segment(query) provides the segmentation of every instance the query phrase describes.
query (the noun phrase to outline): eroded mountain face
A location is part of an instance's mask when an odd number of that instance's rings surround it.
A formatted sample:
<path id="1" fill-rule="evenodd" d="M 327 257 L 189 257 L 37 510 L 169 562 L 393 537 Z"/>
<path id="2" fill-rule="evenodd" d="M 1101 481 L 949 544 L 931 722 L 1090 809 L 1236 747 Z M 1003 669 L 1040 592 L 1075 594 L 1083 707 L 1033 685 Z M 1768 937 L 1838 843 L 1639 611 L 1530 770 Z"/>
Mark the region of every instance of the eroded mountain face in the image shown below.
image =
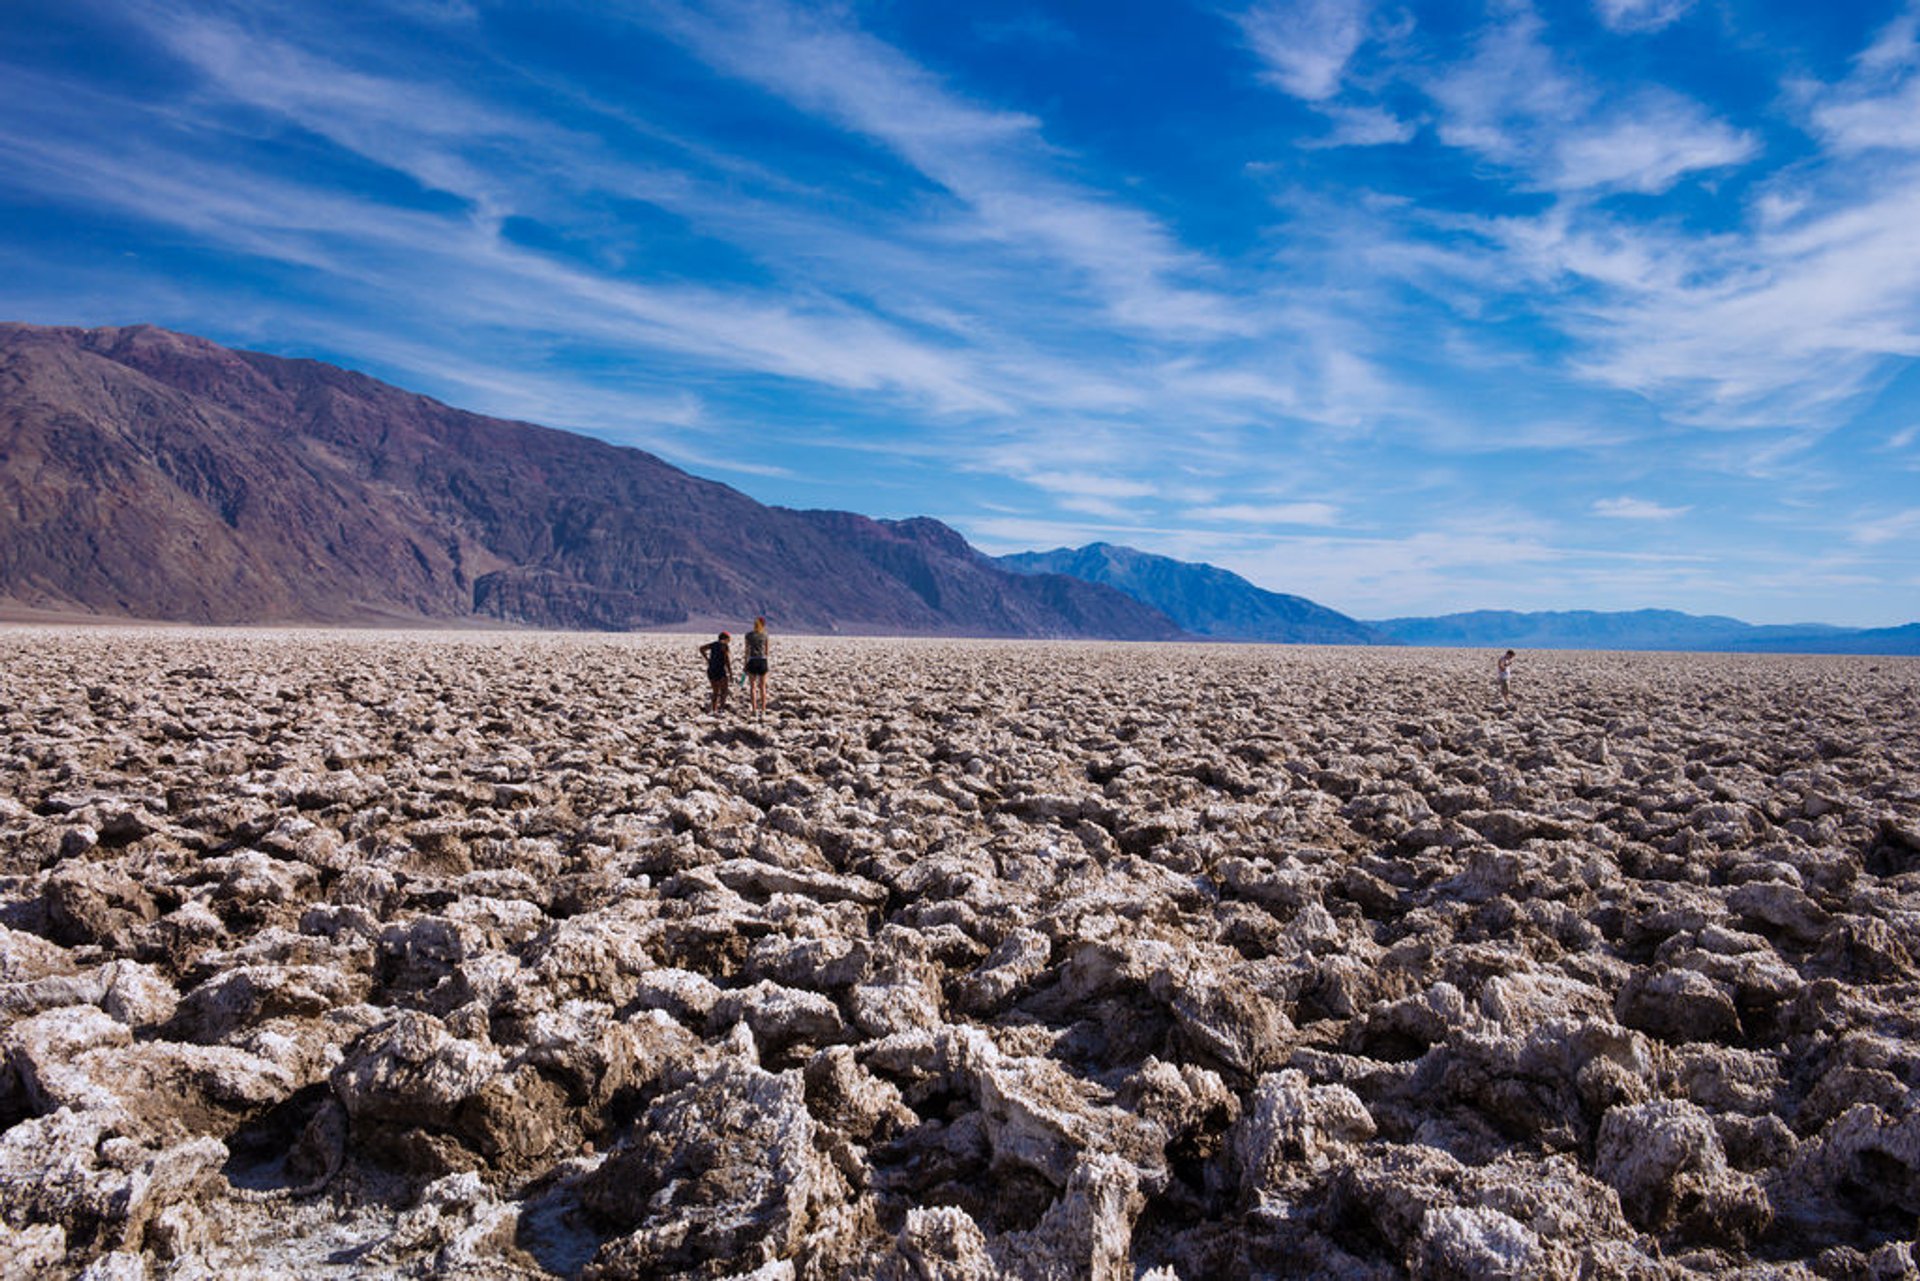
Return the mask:
<path id="1" fill-rule="evenodd" d="M 1056 575 L 1038 579 L 1004 572 L 935 520 L 877 521 L 853 514 L 769 508 L 728 487 L 684 473 L 650 454 L 569 433 L 471 414 L 327 364 L 242 352 L 148 326 L 89 330 L 0 325 L 0 603 L 203 624 L 477 621 L 562 629 L 623 630 L 716 620 L 732 627 L 763 614 L 787 630 L 1166 639 L 1180 632 L 1164 615 L 1109 588 Z"/>
<path id="2" fill-rule="evenodd" d="M 1906 1275 L 1919 1192 L 1920 727 L 1908 662 L 1525 655 L 1512 710 L 1498 705 L 1484 654 L 777 639 L 769 718 L 704 717 L 705 677 L 685 638 L 0 632 L 0 1266 L 10 1275 L 222 1273 L 813 1277 L 1166 1276 L 1650 1276 L 1796 1261 L 1822 1277 Z"/>

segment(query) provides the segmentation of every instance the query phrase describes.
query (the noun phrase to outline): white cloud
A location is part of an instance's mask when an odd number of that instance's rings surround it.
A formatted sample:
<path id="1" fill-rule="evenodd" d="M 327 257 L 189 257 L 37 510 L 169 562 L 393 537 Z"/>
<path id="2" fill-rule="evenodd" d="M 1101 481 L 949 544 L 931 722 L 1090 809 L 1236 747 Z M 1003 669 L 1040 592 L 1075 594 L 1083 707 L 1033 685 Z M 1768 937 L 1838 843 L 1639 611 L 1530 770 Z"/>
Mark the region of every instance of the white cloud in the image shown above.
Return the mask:
<path id="1" fill-rule="evenodd" d="M 1085 498 L 1116 499 L 1149 497 L 1157 492 L 1154 485 L 1125 478 L 1086 472 L 1068 472 L 1042 470 L 1026 472 L 1019 477 L 1027 483 L 1053 493 Z"/>
<path id="2" fill-rule="evenodd" d="M 1544 41 L 1544 22 L 1528 9 L 1484 32 L 1469 58 L 1434 75 L 1426 87 L 1441 111 L 1439 135 L 1443 141 L 1520 171 L 1541 190 L 1566 193 L 1621 190 L 1658 194 L 1686 174 L 1740 164 L 1756 154 L 1755 139 L 1713 117 L 1697 103 L 1665 88 L 1649 87 L 1621 95 L 1566 69 Z"/>
<path id="3" fill-rule="evenodd" d="M 475 23 L 480 15 L 472 0 L 382 0 L 385 8 L 403 18 L 436 25 L 458 25 Z"/>
<path id="4" fill-rule="evenodd" d="M 1856 66 L 1862 75 L 1875 75 L 1910 67 L 1920 60 L 1920 3 L 1909 0 L 1906 9 L 1883 27 L 1872 44 L 1857 57 Z"/>
<path id="5" fill-rule="evenodd" d="M 1638 599 L 1686 599 L 1681 583 L 1711 583 L 1708 558 L 1617 553 L 1564 546 L 1544 537 L 1502 529 L 1479 529 L 1470 524 L 1440 526 L 1397 537 L 1369 538 L 1305 535 L 1276 538 L 1257 546 L 1222 547 L 1215 555 L 1201 557 L 1239 573 L 1268 590 L 1297 593 L 1364 619 L 1399 613 L 1440 613 L 1476 607 L 1542 608 L 1591 591 L 1606 582 L 1609 596 L 1623 589 Z"/>
<path id="6" fill-rule="evenodd" d="M 607 137 L 630 125 L 622 111 L 569 99 L 599 117 L 602 129 L 563 128 L 494 96 L 477 102 L 432 64 L 404 76 L 352 41 L 323 41 L 308 10 L 277 11 L 270 28 L 177 7 L 176 51 L 200 77 L 166 131 L 86 129 L 83 123 L 140 114 L 136 102 L 76 102 L 72 84 L 1 82 L 0 152 L 39 193 L 158 222 L 230 254 L 305 267 L 334 306 L 350 298 L 383 313 L 366 327 L 458 349 L 501 351 L 533 333 L 550 346 L 687 369 L 686 387 L 719 400 L 744 377 L 788 378 L 859 397 L 883 396 L 908 410 L 889 454 L 925 449 L 970 472 L 1103 475 L 1115 458 L 1180 458 L 1213 466 L 1259 432 L 1263 451 L 1320 423 L 1357 436 L 1388 415 L 1410 418 L 1413 399 L 1366 350 L 1381 339 L 1360 295 L 1294 290 L 1254 305 L 1245 298 L 1273 280 L 1258 270 L 1230 282 L 1151 216 L 1055 173 L 1078 163 L 1049 149 L 1033 119 L 976 105 L 840 19 L 747 2 L 718 8 L 738 21 L 765 12 L 820 36 L 797 60 L 878 76 L 848 88 L 757 66 L 777 92 L 979 197 L 964 208 L 940 198 L 905 208 L 824 206 L 801 178 L 673 140 L 648 152 L 698 157 L 679 169 L 635 167 Z M 621 264 L 534 249 L 502 232 L 518 218 L 591 242 L 612 201 L 647 200 L 756 263 L 753 283 L 656 281 Z M 220 145 L 236 127 L 258 136 L 263 118 L 327 135 L 336 145 L 458 195 L 462 204 L 399 208 L 371 194 L 312 185 L 306 173 L 250 166 L 243 150 Z M 621 436 L 618 400 L 533 385 L 526 395 L 423 359 L 416 366 L 483 407 Z M 1027 420 L 1061 437 L 1098 441 L 1101 452 L 1061 463 L 986 466 L 982 424 Z M 723 459 L 732 425 L 722 416 L 624 434 L 687 463 Z M 1146 492 L 1050 488 L 1055 506 L 1121 521 Z M 910 417 L 915 410 L 965 417 L 976 427 L 962 440 Z M 1085 266 L 1103 253 L 1112 263 L 1093 289 Z M 1056 245 L 1075 245 L 1063 270 L 1043 259 Z M 202 300 L 198 314 L 221 315 L 223 300 Z M 1234 327 L 1209 328 L 1226 307 Z M 278 343 L 302 340 L 282 325 Z"/>
<path id="7" fill-rule="evenodd" d="M 1640 521 L 1662 521 L 1674 519 L 1691 510 L 1690 506 L 1665 506 L 1652 501 L 1626 496 L 1596 500 L 1590 508 L 1595 515 L 1616 519 Z"/>
<path id="8" fill-rule="evenodd" d="M 1806 505 L 1805 491 L 1831 490 L 1832 482 L 1821 482 L 1808 457 L 1819 441 L 1820 432 L 1810 430 L 1771 432 L 1759 427 L 1731 440 L 1695 445 L 1689 466 L 1701 471 L 1742 478 L 1774 486 L 1788 505 Z M 1800 492 L 1783 487 L 1790 481 Z"/>
<path id="9" fill-rule="evenodd" d="M 1802 85 L 1802 91 L 1813 94 L 1810 116 L 1814 129 L 1837 153 L 1848 154 L 1877 149 L 1908 151 L 1920 150 L 1920 67 L 1920 42 L 1916 42 L 1916 14 L 1912 9 L 1885 29 L 1876 42 L 1856 60 L 1855 72 L 1845 82 L 1827 89 Z"/>
<path id="10" fill-rule="evenodd" d="M 505 243 L 489 223 L 366 204 L 175 155 L 19 136 L 0 135 L 0 156 L 38 173 L 43 188 L 189 230 L 233 251 L 321 269 L 337 282 L 378 289 L 388 300 L 412 293 L 433 308 L 458 307 L 470 317 L 509 317 L 514 325 L 689 354 L 720 363 L 853 390 L 893 389 L 954 410 L 994 410 L 1004 403 L 973 383 L 972 360 L 914 340 L 878 319 L 821 299 L 796 300 L 702 286 L 649 286 L 601 276 Z"/>
<path id="11" fill-rule="evenodd" d="M 1250 46 L 1266 67 L 1262 77 L 1291 96 L 1316 103 L 1338 94 L 1346 67 L 1365 39 L 1369 0 L 1264 0 L 1240 15 L 1239 24 Z"/>
<path id="12" fill-rule="evenodd" d="M 641 0 L 645 30 L 614 33 L 659 58 L 662 29 L 715 72 L 745 121 L 796 129 L 807 145 L 784 150 L 674 114 L 488 46 L 463 0 L 385 0 L 417 17 L 453 19 L 430 46 L 386 46 L 371 26 L 288 0 L 138 0 L 179 74 L 145 100 L 77 100 L 72 83 L 0 76 L 0 192 L 131 221 L 236 264 L 230 281 L 167 280 L 158 258 L 120 295 L 106 270 L 82 263 L 89 306 L 209 317 L 214 337 L 254 331 L 291 350 L 344 314 L 367 318 L 330 348 L 414 370 L 480 408 L 625 438 L 690 465 L 771 474 L 822 456 L 895 481 L 904 471 L 954 475 L 952 507 L 1010 496 L 1058 519 L 999 517 L 1218 563 L 1356 611 L 1404 589 L 1445 605 L 1595 590 L 1681 594 L 1703 585 L 1693 563 L 1610 560 L 1564 545 L 1553 523 L 1435 522 L 1434 509 L 1477 490 L 1533 493 L 1530 450 L 1581 451 L 1614 499 L 1554 493 L 1539 509 L 1631 545 L 1691 509 L 1686 483 L 1732 472 L 1768 485 L 1773 512 L 1848 482 L 1834 426 L 1920 347 L 1920 171 L 1913 12 L 1885 28 L 1838 85 L 1813 84 L 1731 116 L 1660 87 L 1601 81 L 1519 0 L 1496 0 L 1462 51 L 1388 30 L 1386 5 L 1258 2 L 1246 22 L 1300 37 L 1263 57 L 1268 81 L 1327 122 L 1303 147 L 1397 145 L 1430 128 L 1453 170 L 1401 185 L 1387 158 L 1298 153 L 1236 172 L 1274 185 L 1271 225 L 1233 227 L 1230 204 L 1194 216 L 1149 168 L 1101 171 L 1110 156 L 1065 152 L 1061 128 L 919 62 L 858 27 L 869 6 L 751 0 Z M 346 187 L 284 162 L 283 138 L 411 177 Z M 1852 530 L 1823 530 L 1854 553 L 1911 535 L 1896 497 Z M 757 432 L 787 452 L 733 464 L 748 413 L 785 399 Z M 648 239 L 662 226 L 724 267 L 706 277 Z M 1760 162 L 1779 172 L 1658 200 L 1688 180 Z M 1612 26 L 1647 30 L 1684 6 L 1614 3 Z M 1878 417 L 1847 436 L 1910 449 L 1916 435 Z M 1784 111 L 1813 139 L 1760 149 Z M 1667 505 L 1628 496 L 1660 468 Z M 1345 519 L 1384 537 L 1335 537 Z M 1270 121 L 1228 141 L 1270 140 Z M 0 276 L 26 251 L 0 246 Z"/>
<path id="13" fill-rule="evenodd" d="M 1910 508 L 1901 512 L 1874 520 L 1861 522 L 1855 525 L 1849 535 L 1853 542 L 1867 546 L 1875 546 L 1903 539 L 1920 529 L 1920 508 Z"/>
<path id="14" fill-rule="evenodd" d="M 1914 78 L 1903 86 L 1884 93 L 1842 96 L 1815 106 L 1812 118 L 1817 131 L 1835 149 L 1842 152 L 1859 152 L 1873 149 L 1920 150 L 1920 78 Z"/>
<path id="15" fill-rule="evenodd" d="M 1265 526 L 1281 525 L 1331 526 L 1341 524 L 1341 513 L 1335 505 L 1323 502 L 1302 501 L 1264 504 L 1224 504 L 1193 508 L 1184 513 L 1189 519 Z"/>
<path id="16" fill-rule="evenodd" d="M 1758 147 L 1754 137 L 1708 117 L 1697 105 L 1669 94 L 1648 94 L 1632 107 L 1588 129 L 1570 131 L 1552 144 L 1552 159 L 1545 169 L 1545 184 L 1557 191 L 1624 190 L 1656 195 L 1688 173 L 1738 165 L 1752 158 Z"/>
<path id="17" fill-rule="evenodd" d="M 1014 513 L 983 516 L 948 514 L 939 518 L 963 532 L 971 543 L 992 555 L 1019 551 L 1081 545 L 1099 541 L 1118 541 L 1137 546 L 1167 546 L 1169 540 L 1178 540 L 1186 531 L 1141 525 L 1137 522 L 1085 522 Z"/>
<path id="18" fill-rule="evenodd" d="M 1469 58 L 1440 70 L 1427 84 L 1428 93 L 1443 111 L 1438 133 L 1446 144 L 1473 151 L 1502 164 L 1518 164 L 1538 148 L 1535 132 L 1586 117 L 1596 102 L 1596 95 L 1586 84 L 1564 72 L 1542 40 L 1543 22 L 1532 12 L 1523 12 L 1483 32 Z"/>
<path id="19" fill-rule="evenodd" d="M 1590 320 L 1575 323 L 1589 346 L 1578 367 L 1600 381 L 1661 397 L 1683 415 L 1708 424 L 1778 426 L 1830 425 L 1837 414 L 1889 375 L 1888 357 L 1920 355 L 1920 257 L 1913 253 L 1912 228 L 1920 224 L 1920 168 L 1889 177 L 1873 193 L 1748 237 L 1703 241 L 1663 230 L 1613 234 L 1629 238 L 1644 270 L 1637 280 L 1616 277 L 1613 297 L 1581 307 Z M 1571 255 L 1562 261 L 1569 270 L 1588 275 Z"/>
<path id="20" fill-rule="evenodd" d="M 1184 560 L 1210 563 L 1238 573 L 1267 590 L 1299 594 L 1363 619 L 1410 614 L 1436 614 L 1475 608 L 1567 609 L 1570 600 L 1615 600 L 1692 610 L 1725 610 L 1804 566 L 1804 559 L 1762 560 L 1734 572 L 1716 555 L 1625 552 L 1565 546 L 1525 519 L 1505 519 L 1497 513 L 1489 518 L 1446 523 L 1401 536 L 1361 537 L 1324 534 L 1275 535 L 1203 528 L 1064 521 L 1010 514 L 942 516 L 981 548 L 997 553 L 1111 541 Z M 1831 590 L 1831 577 L 1846 570 L 1830 563 L 1792 588 Z"/>
<path id="21" fill-rule="evenodd" d="M 806 10 L 774 0 L 725 0 L 701 9 L 665 2 L 652 9 L 666 28 L 711 65 L 873 140 L 963 202 L 977 221 L 967 232 L 980 241 L 1028 251 L 1071 270 L 1102 299 L 1114 321 L 1145 333 L 1192 336 L 1249 332 L 1251 323 L 1225 294 L 1193 281 L 1210 273 L 1213 265 L 1183 248 L 1165 226 L 1147 213 L 1054 175 L 1055 157 L 1033 117 L 978 106 L 946 88 L 940 79 L 892 47 L 844 23 L 836 12 Z"/>
<path id="22" fill-rule="evenodd" d="M 1320 107 L 1321 113 L 1332 122 L 1332 129 L 1323 137 L 1303 141 L 1302 145 L 1311 148 L 1394 145 L 1411 141 L 1418 131 L 1416 123 L 1405 120 L 1378 106 L 1348 106 L 1327 104 Z"/>
<path id="23" fill-rule="evenodd" d="M 1692 7 L 1693 0 L 1595 0 L 1595 10 L 1603 24 L 1613 31 L 1624 33 L 1641 33 L 1661 30 L 1678 20 Z"/>
<path id="24" fill-rule="evenodd" d="M 1630 224 L 1600 210 L 1559 208 L 1544 217 L 1507 224 L 1497 233 L 1549 282 L 1558 275 L 1571 286 L 1563 323 L 1583 347 L 1572 366 L 1587 377 L 1655 398 L 1673 418 L 1705 425 L 1827 429 L 1891 376 L 1899 359 L 1920 355 L 1920 257 L 1912 250 L 1920 217 L 1920 48 L 1914 41 L 1920 10 L 1912 7 L 1879 34 L 1838 85 L 1801 82 L 1792 94 L 1827 150 L 1754 193 L 1749 224 L 1707 237 L 1664 224 Z M 1649 130 L 1646 173 L 1656 180 L 1667 169 L 1738 162 L 1742 139 L 1682 110 L 1678 129 Z M 1858 157 L 1868 150 L 1879 151 L 1869 168 Z"/>
<path id="25" fill-rule="evenodd" d="M 1770 187 L 1754 193 L 1749 221 L 1707 234 L 1670 220 L 1647 221 L 1607 204 L 1565 198 L 1532 216 L 1439 221 L 1440 229 L 1455 233 L 1449 251 L 1378 256 L 1432 289 L 1470 298 L 1525 295 L 1528 307 L 1570 339 L 1565 368 L 1578 378 L 1645 396 L 1669 422 L 1732 428 L 1826 430 L 1892 375 L 1897 358 L 1920 355 L 1920 256 L 1913 252 L 1912 228 L 1920 224 L 1920 161 L 1880 164 L 1869 182 L 1859 182 L 1848 167 L 1801 166 L 1786 192 Z M 1417 235 L 1423 219 L 1413 214 L 1398 234 Z"/>
<path id="26" fill-rule="evenodd" d="M 387 75 L 344 60 L 362 51 L 335 45 L 326 57 L 301 47 L 299 22 L 276 23 L 274 36 L 168 3 L 139 11 L 204 79 L 180 134 L 219 135 L 235 112 L 267 111 L 469 202 L 468 210 L 431 214 L 315 190 L 211 161 L 207 148 L 134 146 L 106 136 L 60 138 L 73 107 L 70 86 L 17 84 L 1 97 L 41 103 L 56 128 L 35 129 L 31 110 L 0 131 L 0 145 L 47 155 L 48 186 L 186 227 L 231 250 L 315 267 L 334 277 L 394 287 L 411 275 L 444 305 L 465 294 L 478 314 L 503 314 L 581 337 L 685 352 L 720 365 L 861 391 L 896 391 L 952 413 L 1007 413 L 1017 405 L 1127 413 L 1175 394 L 1147 365 L 1087 360 L 1032 344 L 1022 328 L 1059 324 L 1089 332 L 1082 288 L 1059 274 L 1033 270 L 1037 247 L 1097 284 L 1112 324 L 1175 340 L 1270 325 L 1213 290 L 1173 282 L 1212 271 L 1148 215 L 1049 176 L 1052 157 L 1031 118 L 969 106 L 877 41 L 825 24 L 820 69 L 844 53 L 864 85 L 833 106 L 975 198 L 968 221 L 923 208 L 873 228 L 835 216 L 811 200 L 755 200 L 781 177 L 730 167 L 727 181 L 709 192 L 683 172 L 645 170 L 615 158 L 600 139 L 477 100 L 431 75 Z M 514 215 L 558 224 L 608 198 L 649 200 L 764 260 L 774 283 L 757 287 L 664 286 L 506 243 L 500 228 Z M 775 6 L 733 5 L 736 15 L 767 12 L 810 31 L 815 20 Z M 956 244 L 969 246 L 969 271 L 951 269 Z M 100 117 L 140 109 L 101 103 Z M 1019 290 L 1020 307 L 1006 308 L 1007 290 Z"/>
<path id="27" fill-rule="evenodd" d="M 498 183 L 485 166 L 469 162 L 458 145 L 486 138 L 515 138 L 534 154 L 560 144 L 560 131 L 540 123 L 500 113 L 470 95 L 403 78 L 370 74 L 165 0 L 152 0 L 150 4 L 129 6 L 127 16 L 142 23 L 161 44 L 201 73 L 210 86 L 233 98 L 282 115 L 356 153 L 406 174 L 428 187 L 480 198 Z"/>

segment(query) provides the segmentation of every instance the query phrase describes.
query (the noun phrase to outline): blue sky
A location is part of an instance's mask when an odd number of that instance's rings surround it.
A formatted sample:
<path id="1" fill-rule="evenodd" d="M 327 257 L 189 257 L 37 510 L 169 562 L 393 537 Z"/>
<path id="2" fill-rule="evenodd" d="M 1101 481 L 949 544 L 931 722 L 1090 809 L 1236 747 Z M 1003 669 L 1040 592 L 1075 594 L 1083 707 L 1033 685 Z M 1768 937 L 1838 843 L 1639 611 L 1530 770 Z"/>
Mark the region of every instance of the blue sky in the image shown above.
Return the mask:
<path id="1" fill-rule="evenodd" d="M 1109 540 L 1222 566 L 1363 617 L 1483 608 L 1680 608 L 1770 622 L 1902 623 L 1920 611 L 1920 2 L 1677 0 L 1390 4 L 1348 0 L 1125 3 L 487 3 L 483 0 L 10 0 L 0 7 L 0 318 L 67 324 L 161 323 L 235 345 L 338 361 L 457 404 L 633 443 L 771 503 L 943 518 L 991 552 Z"/>

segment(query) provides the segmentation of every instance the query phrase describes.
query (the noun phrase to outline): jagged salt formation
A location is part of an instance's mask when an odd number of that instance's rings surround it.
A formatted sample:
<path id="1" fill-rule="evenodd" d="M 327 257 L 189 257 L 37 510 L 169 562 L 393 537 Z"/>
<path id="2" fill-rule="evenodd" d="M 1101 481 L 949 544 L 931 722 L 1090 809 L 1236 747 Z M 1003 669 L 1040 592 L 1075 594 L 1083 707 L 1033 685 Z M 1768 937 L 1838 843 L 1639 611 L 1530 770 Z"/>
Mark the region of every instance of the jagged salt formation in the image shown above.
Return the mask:
<path id="1" fill-rule="evenodd" d="M 1450 652 L 786 640 L 769 721 L 700 717 L 704 681 L 688 638 L 0 632 L 0 1270 L 10 1276 L 501 1275 L 841 1277 L 1660 1276 L 1774 1267 L 1776 1276 L 1908 1277 L 1920 1200 L 1920 669 L 1901 661 L 1529 655 L 1517 709 L 1495 707 L 1485 656 Z"/>

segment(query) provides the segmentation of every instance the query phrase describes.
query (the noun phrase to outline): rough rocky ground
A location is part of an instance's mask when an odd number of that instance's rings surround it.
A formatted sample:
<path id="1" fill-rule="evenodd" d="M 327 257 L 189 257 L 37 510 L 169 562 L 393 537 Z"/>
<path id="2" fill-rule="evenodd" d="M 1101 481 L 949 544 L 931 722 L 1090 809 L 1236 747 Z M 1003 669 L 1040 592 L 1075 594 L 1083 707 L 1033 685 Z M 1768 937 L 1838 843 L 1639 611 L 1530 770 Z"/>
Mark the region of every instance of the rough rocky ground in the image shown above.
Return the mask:
<path id="1" fill-rule="evenodd" d="M 1469 652 L 779 640 L 768 722 L 703 716 L 695 639 L 18 630 L 0 633 L 0 1264 L 5 1276 L 1127 1277 L 1912 1276 L 1920 1185 L 1920 666 L 1911 661 L 1527 654 L 1512 711 L 1494 705 L 1489 656 Z"/>

